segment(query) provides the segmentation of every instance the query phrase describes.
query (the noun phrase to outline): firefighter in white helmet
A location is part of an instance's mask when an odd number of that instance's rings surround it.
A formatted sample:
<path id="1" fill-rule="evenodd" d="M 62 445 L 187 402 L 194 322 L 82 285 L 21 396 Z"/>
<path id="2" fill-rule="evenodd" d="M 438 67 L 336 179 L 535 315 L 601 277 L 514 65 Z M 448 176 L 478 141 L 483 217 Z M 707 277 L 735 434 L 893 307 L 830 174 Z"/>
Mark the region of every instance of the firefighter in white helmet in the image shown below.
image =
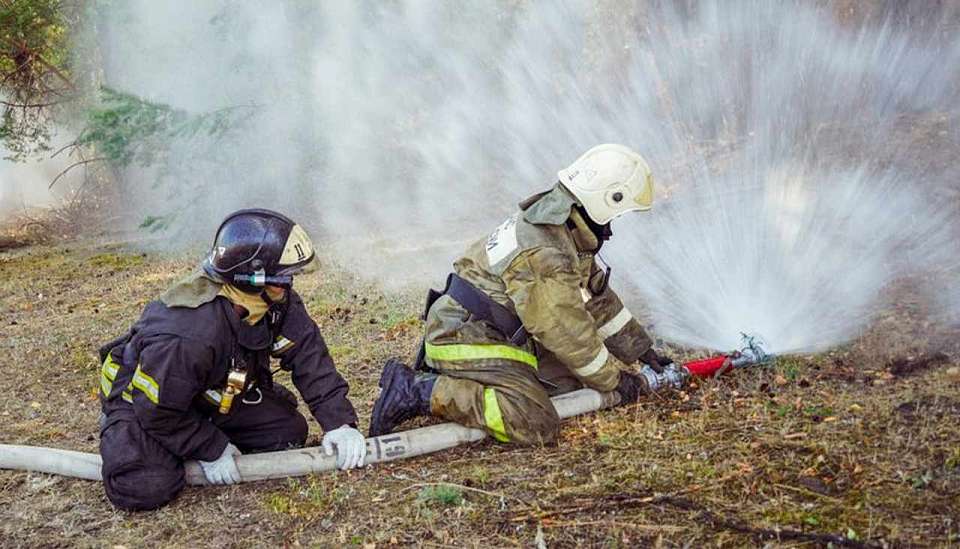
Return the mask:
<path id="1" fill-rule="evenodd" d="M 592 148 L 558 174 L 559 184 L 522 202 L 519 210 L 470 247 L 455 263 L 443 293 L 431 291 L 425 314 L 425 338 L 415 371 L 396 360 L 388 361 L 380 378 L 381 393 L 374 407 L 370 435 L 388 434 L 407 418 L 432 415 L 486 431 L 498 441 L 526 444 L 549 442 L 557 436 L 559 419 L 549 397 L 586 386 L 601 391 L 619 391 L 622 402 L 632 402 L 647 389 L 644 379 L 623 367 L 641 361 L 659 372 L 668 361 L 651 348 L 651 339 L 608 284 L 608 271 L 596 257 L 602 245 L 611 236 L 610 221 L 624 212 L 650 210 L 654 199 L 653 181 L 649 166 L 641 156 L 624 145 L 605 144 Z"/>

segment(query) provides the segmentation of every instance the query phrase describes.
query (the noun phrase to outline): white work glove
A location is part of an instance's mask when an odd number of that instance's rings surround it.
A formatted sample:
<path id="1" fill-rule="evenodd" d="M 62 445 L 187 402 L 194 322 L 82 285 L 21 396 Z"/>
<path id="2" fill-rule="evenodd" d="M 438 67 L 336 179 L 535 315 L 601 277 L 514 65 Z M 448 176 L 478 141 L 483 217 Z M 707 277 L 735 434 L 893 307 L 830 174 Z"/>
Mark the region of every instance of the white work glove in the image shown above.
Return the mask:
<path id="1" fill-rule="evenodd" d="M 348 425 L 344 425 L 324 434 L 322 441 L 323 452 L 328 456 L 332 456 L 336 446 L 337 462 L 337 467 L 342 470 L 363 466 L 363 462 L 366 452 L 366 443 L 365 438 L 359 431 Z"/>
<path id="2" fill-rule="evenodd" d="M 198 460 L 206 479 L 210 484 L 217 485 L 227 485 L 236 483 L 241 480 L 240 474 L 235 462 L 234 456 L 241 455 L 239 448 L 228 442 L 225 448 L 219 458 L 214 461 L 202 461 Z"/>

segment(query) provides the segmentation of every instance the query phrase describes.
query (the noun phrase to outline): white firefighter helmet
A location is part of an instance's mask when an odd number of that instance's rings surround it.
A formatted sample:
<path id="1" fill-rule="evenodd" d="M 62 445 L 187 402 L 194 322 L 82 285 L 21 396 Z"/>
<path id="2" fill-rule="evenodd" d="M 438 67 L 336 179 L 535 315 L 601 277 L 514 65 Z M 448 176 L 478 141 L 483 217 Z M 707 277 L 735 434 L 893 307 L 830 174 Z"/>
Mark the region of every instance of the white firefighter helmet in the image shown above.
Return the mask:
<path id="1" fill-rule="evenodd" d="M 558 173 L 559 182 L 575 196 L 592 220 L 601 225 L 626 212 L 650 210 L 653 202 L 653 180 L 650 168 L 642 156 L 625 146 L 617 144 L 602 144 L 589 149 L 572 164 Z"/>

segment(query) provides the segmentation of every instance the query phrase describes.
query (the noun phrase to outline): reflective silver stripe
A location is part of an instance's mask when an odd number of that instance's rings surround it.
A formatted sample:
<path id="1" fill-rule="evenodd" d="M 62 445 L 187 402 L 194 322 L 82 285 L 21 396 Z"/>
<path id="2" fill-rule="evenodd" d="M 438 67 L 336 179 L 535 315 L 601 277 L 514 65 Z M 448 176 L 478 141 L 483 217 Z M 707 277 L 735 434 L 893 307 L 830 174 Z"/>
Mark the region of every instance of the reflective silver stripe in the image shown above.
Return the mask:
<path id="1" fill-rule="evenodd" d="M 206 390 L 204 393 L 205 398 L 217 404 L 221 403 L 221 393 L 218 391 L 212 390 Z"/>
<path id="2" fill-rule="evenodd" d="M 586 303 L 590 301 L 593 297 L 593 296 L 589 290 L 585 288 L 581 287 L 580 289 L 583 302 Z"/>
<path id="3" fill-rule="evenodd" d="M 629 310 L 624 306 L 619 313 L 598 329 L 598 333 L 603 340 L 619 332 L 633 317 Z"/>
<path id="4" fill-rule="evenodd" d="M 120 367 L 108 359 L 103 365 L 102 370 L 106 377 L 111 380 L 115 379 Z"/>
<path id="5" fill-rule="evenodd" d="M 605 365 L 609 356 L 609 352 L 605 346 L 603 346 L 598 354 L 590 363 L 583 367 L 574 370 L 574 373 L 581 377 L 587 377 L 596 373 Z"/>
<path id="6" fill-rule="evenodd" d="M 280 335 L 276 340 L 272 347 L 272 352 L 279 352 L 285 349 L 294 343 L 292 341 Z"/>

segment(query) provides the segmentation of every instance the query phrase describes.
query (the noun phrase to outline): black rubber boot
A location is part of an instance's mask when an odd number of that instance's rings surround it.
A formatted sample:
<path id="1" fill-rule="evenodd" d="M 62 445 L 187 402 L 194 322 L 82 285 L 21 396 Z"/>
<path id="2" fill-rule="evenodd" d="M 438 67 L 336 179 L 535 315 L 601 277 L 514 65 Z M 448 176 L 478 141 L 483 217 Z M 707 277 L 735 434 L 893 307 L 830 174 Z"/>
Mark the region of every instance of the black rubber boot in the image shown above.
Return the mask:
<path id="1" fill-rule="evenodd" d="M 411 418 L 430 415 L 430 398 L 435 380 L 434 376 L 422 376 L 418 378 L 415 372 L 397 359 L 389 359 L 385 365 L 379 381 L 381 391 L 372 412 L 369 436 L 373 437 L 391 433 L 397 426 Z"/>

